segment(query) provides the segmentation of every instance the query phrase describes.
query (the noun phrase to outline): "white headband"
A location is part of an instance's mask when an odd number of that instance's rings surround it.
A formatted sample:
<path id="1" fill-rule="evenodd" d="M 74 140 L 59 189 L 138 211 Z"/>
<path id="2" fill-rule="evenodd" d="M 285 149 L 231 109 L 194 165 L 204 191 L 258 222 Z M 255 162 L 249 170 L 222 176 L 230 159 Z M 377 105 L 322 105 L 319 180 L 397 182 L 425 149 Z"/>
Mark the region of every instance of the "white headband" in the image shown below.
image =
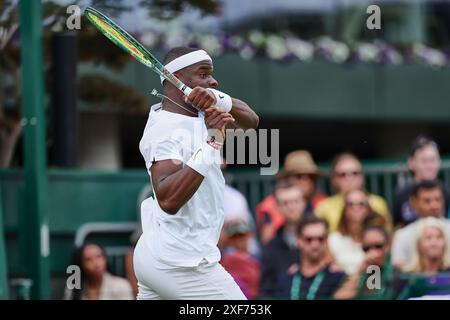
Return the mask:
<path id="1" fill-rule="evenodd" d="M 211 58 L 206 51 L 202 50 L 198 50 L 181 56 L 177 58 L 165 65 L 166 69 L 172 73 L 173 73 L 182 69 L 188 66 L 192 65 L 201 61 L 208 60 L 212 62 Z M 165 79 L 161 76 L 160 75 L 161 83 L 162 84 Z"/>

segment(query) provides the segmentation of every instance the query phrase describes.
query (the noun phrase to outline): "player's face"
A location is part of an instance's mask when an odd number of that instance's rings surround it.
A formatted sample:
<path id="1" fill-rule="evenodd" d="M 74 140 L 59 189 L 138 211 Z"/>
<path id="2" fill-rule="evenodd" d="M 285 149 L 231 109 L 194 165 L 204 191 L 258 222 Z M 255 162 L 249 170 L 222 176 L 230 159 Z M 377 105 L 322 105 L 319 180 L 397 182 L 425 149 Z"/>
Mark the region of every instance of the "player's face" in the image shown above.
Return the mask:
<path id="1" fill-rule="evenodd" d="M 99 246 L 95 245 L 89 245 L 84 248 L 82 258 L 83 265 L 88 277 L 101 277 L 106 271 L 106 258 L 103 252 Z"/>
<path id="2" fill-rule="evenodd" d="M 360 189 L 363 185 L 363 178 L 362 169 L 361 165 L 358 160 L 351 158 L 345 158 L 338 162 L 334 170 L 332 178 L 334 186 L 338 189 L 339 192 L 346 192 L 351 190 Z"/>
<path id="3" fill-rule="evenodd" d="M 425 229 L 419 243 L 419 251 L 429 259 L 440 259 L 443 257 L 446 243 L 441 230 L 432 226 L 430 226 L 425 228 Z"/>
<path id="4" fill-rule="evenodd" d="M 218 87 L 218 82 L 213 76 L 213 71 L 214 71 L 212 62 L 205 60 L 183 69 L 175 74 L 189 87 L 194 88 L 198 86 L 205 88 L 214 88 Z"/>
<path id="5" fill-rule="evenodd" d="M 437 149 L 433 146 L 429 145 L 417 150 L 413 157 L 409 160 L 408 164 L 410 168 L 414 173 L 415 177 L 419 180 L 435 180 L 438 174 L 440 166 L 440 156 Z"/>

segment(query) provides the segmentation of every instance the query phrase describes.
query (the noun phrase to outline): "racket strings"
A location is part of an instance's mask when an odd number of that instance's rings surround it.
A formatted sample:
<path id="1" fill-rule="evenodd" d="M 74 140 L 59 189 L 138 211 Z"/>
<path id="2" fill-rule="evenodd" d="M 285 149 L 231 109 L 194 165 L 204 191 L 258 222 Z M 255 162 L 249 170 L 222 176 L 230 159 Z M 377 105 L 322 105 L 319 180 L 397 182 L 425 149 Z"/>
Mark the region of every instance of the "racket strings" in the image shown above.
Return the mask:
<path id="1" fill-rule="evenodd" d="M 176 105 L 188 112 L 196 116 L 198 116 L 198 114 L 179 104 L 167 96 L 158 92 L 156 89 L 153 89 L 151 92 L 151 94 L 163 100 L 163 99 L 167 99 Z"/>

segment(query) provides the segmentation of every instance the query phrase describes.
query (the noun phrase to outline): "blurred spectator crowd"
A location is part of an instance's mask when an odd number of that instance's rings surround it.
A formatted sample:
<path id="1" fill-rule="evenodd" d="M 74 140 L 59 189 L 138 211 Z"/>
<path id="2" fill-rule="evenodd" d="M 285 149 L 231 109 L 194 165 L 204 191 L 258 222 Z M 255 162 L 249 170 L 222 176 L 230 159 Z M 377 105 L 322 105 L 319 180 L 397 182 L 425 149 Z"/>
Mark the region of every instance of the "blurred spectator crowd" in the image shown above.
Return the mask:
<path id="1" fill-rule="evenodd" d="M 336 193 L 328 195 L 317 190 L 317 179 L 324 175 L 307 150 L 293 151 L 286 156 L 283 169 L 277 176 L 273 192 L 258 204 L 253 215 L 245 196 L 227 184 L 224 198 L 225 220 L 219 243 L 222 254 L 221 264 L 233 277 L 248 299 L 405 299 L 436 293 L 450 295 L 450 249 L 449 190 L 438 178 L 441 162 L 438 144 L 427 136 L 418 136 L 412 144 L 407 164 L 411 175 L 410 180 L 397 187 L 391 208 L 382 196 L 370 193 L 366 190 L 363 167 L 356 155 L 349 153 L 337 154 L 331 164 L 330 181 Z M 134 299 L 137 292 L 137 284 L 132 269 L 132 250 L 125 258 L 125 275 L 128 281 L 108 273 L 106 254 L 98 244 L 87 244 L 77 250 L 73 263 L 81 267 L 83 276 L 83 290 L 66 290 L 65 299 Z"/>
<path id="2" fill-rule="evenodd" d="M 332 162 L 330 180 L 335 192 L 329 196 L 317 190 L 317 180 L 323 174 L 315 163 L 311 154 L 305 150 L 293 151 L 286 156 L 283 170 L 278 174 L 274 191 L 257 205 L 254 222 L 245 197 L 230 186 L 225 193 L 225 222 L 219 246 L 222 251 L 222 264 L 236 280 L 249 299 L 406 299 L 440 293 L 450 295 L 450 250 L 449 189 L 438 178 L 441 162 L 438 144 L 430 138 L 420 135 L 413 141 L 407 163 L 411 175 L 409 180 L 397 187 L 391 208 L 382 196 L 370 193 L 366 190 L 363 167 L 356 155 L 349 153 L 337 154 Z"/>

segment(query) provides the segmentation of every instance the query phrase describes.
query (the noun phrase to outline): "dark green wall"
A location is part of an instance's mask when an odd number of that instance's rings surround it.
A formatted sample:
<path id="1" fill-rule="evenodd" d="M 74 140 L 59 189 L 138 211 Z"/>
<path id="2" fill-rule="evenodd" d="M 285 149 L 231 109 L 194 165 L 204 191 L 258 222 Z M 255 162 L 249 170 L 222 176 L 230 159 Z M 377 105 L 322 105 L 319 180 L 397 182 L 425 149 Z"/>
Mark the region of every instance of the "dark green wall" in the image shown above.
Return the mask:
<path id="1" fill-rule="evenodd" d="M 330 119 L 399 120 L 433 121 L 445 122 L 450 121 L 450 109 L 448 103 L 450 99 L 450 68 L 436 69 L 421 64 L 407 64 L 399 66 L 389 65 L 385 66 L 366 64 L 339 64 L 318 60 L 309 63 L 295 62 L 277 62 L 266 59 L 257 59 L 246 61 L 235 55 L 225 55 L 215 59 L 215 75 L 223 91 L 227 92 L 246 101 L 263 117 L 319 118 L 325 121 Z M 84 65 L 80 67 L 80 74 L 93 71 L 104 72 L 131 85 L 149 98 L 152 88 L 160 89 L 159 78 L 149 69 L 137 62 L 132 61 L 122 72 L 116 73 L 101 67 L 95 67 Z M 151 101 L 156 101 L 152 96 Z"/>
<path id="2" fill-rule="evenodd" d="M 49 174 L 48 195 L 48 212 L 51 237 L 50 247 L 51 257 L 50 261 L 52 272 L 64 272 L 70 259 L 75 232 L 84 222 L 136 222 L 138 215 L 137 202 L 139 193 L 144 185 L 149 182 L 148 176 L 145 171 L 107 172 L 69 171 L 51 170 Z M 0 179 L 3 203 L 4 224 L 5 228 L 9 272 L 17 275 L 25 272 L 26 258 L 19 252 L 23 252 L 24 244 L 20 236 L 23 229 L 19 231 L 19 221 L 26 224 L 22 204 L 23 185 L 21 172 L 17 170 L 1 170 Z"/>

